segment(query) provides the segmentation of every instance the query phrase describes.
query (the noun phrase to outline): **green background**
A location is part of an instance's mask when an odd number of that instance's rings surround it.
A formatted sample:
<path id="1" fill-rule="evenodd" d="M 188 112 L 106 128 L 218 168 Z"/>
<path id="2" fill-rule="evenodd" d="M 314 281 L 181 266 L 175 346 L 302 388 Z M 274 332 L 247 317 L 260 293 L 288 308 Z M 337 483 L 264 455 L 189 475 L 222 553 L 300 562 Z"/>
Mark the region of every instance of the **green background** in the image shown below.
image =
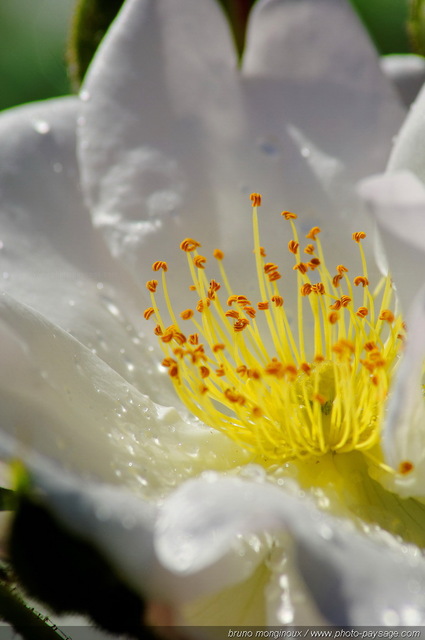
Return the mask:
<path id="1" fill-rule="evenodd" d="M 34 100 L 71 93 L 71 87 L 66 68 L 66 58 L 67 40 L 70 30 L 75 0 L 0 0 L 0 109 Z M 372 34 L 376 44 L 382 53 L 409 51 L 409 41 L 407 36 L 408 0 L 352 0 Z M 252 0 L 218 0 L 226 6 L 231 16 L 242 16 Z M 96 6 L 104 9 L 120 0 L 84 0 L 91 10 Z M 99 41 L 99 28 L 96 24 L 93 30 L 93 43 Z M 85 42 L 85 55 L 87 58 L 87 43 Z"/>

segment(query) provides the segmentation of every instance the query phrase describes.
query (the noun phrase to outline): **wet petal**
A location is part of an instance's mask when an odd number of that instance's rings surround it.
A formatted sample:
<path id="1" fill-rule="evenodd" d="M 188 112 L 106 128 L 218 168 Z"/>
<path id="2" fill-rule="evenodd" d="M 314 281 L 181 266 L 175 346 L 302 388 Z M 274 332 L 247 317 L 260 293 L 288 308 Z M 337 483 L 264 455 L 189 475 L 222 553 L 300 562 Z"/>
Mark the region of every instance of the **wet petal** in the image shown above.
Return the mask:
<path id="1" fill-rule="evenodd" d="M 255 484 L 233 479 L 216 479 L 210 480 L 194 480 L 184 484 L 165 502 L 158 522 L 155 545 L 160 558 L 169 569 L 177 573 L 194 573 L 220 562 L 229 551 L 237 536 L 257 532 L 287 532 L 291 541 L 287 548 L 290 554 L 292 545 L 297 569 L 305 584 L 306 590 L 323 616 L 329 623 L 338 625 L 357 624 L 381 625 L 386 624 L 422 624 L 425 619 L 425 608 L 421 594 L 425 581 L 425 562 L 414 548 L 402 551 L 394 539 L 389 546 L 378 544 L 366 539 L 341 521 L 320 515 L 310 504 L 287 495 L 278 488 L 265 484 Z"/>
<path id="2" fill-rule="evenodd" d="M 423 271 L 425 264 L 425 187 L 414 175 L 408 172 L 398 172 L 372 177 L 362 182 L 360 186 L 360 192 L 373 216 L 375 217 L 386 256 L 388 257 L 390 271 L 395 283 L 398 297 L 402 304 L 402 310 L 406 313 L 423 282 Z"/>
<path id="3" fill-rule="evenodd" d="M 243 63 L 244 76 L 253 81 L 253 99 L 259 105 L 264 101 L 264 118 L 272 118 L 269 127 L 277 132 L 285 123 L 298 130 L 328 157 L 338 159 L 352 181 L 384 166 L 390 147 L 391 138 L 401 125 L 403 113 L 392 87 L 380 70 L 376 53 L 363 28 L 348 3 L 335 0 L 289 2 L 285 0 L 266 0 L 256 4 L 251 14 Z M 310 146 L 304 144 L 305 154 Z"/>
<path id="4" fill-rule="evenodd" d="M 418 144 L 418 140 L 422 140 L 424 136 L 425 126 L 425 90 L 422 89 L 417 98 L 412 105 L 409 113 L 398 135 L 388 163 L 388 171 L 399 171 L 408 170 L 417 175 L 419 179 L 425 182 L 425 152 L 424 145 Z"/>
<path id="5" fill-rule="evenodd" d="M 196 474 L 206 466 L 222 468 L 232 467 L 245 458 L 236 446 L 218 433 L 194 421 L 185 421 L 176 410 L 154 404 L 147 396 L 140 393 L 99 358 L 70 336 L 31 309 L 3 294 L 0 300 L 2 367 L 0 381 L 2 429 L 17 438 L 16 455 L 23 456 L 31 449 L 61 462 L 64 467 L 89 477 L 99 477 L 111 483 L 124 483 L 142 493 L 151 495 L 165 492 L 189 475 Z"/>
<path id="6" fill-rule="evenodd" d="M 173 254 L 176 240 L 208 228 L 209 234 L 214 234 L 214 199 L 209 190 L 208 149 L 218 128 L 224 125 L 229 133 L 233 122 L 225 125 L 226 113 L 233 109 L 236 90 L 236 57 L 227 21 L 217 3 L 212 0 L 147 0 L 130 0 L 125 6 L 94 62 L 82 93 L 84 103 L 83 122 L 80 131 L 80 153 L 85 188 L 95 224 L 104 229 L 113 254 L 122 258 L 135 274 L 158 258 L 167 259 Z"/>
<path id="7" fill-rule="evenodd" d="M 82 202 L 75 152 L 75 129 L 79 105 L 77 99 L 63 99 L 30 105 L 3 113 L 0 118 L 0 204 L 1 218 L 0 241 L 0 287 L 18 299 L 36 309 L 81 341 L 132 383 L 161 402 L 166 402 L 166 383 L 160 374 L 149 343 L 150 337 L 144 337 L 145 323 L 141 315 L 146 303 L 138 296 L 138 303 L 134 305 L 135 293 L 128 278 L 110 256 L 100 235 L 93 230 L 88 212 Z"/>

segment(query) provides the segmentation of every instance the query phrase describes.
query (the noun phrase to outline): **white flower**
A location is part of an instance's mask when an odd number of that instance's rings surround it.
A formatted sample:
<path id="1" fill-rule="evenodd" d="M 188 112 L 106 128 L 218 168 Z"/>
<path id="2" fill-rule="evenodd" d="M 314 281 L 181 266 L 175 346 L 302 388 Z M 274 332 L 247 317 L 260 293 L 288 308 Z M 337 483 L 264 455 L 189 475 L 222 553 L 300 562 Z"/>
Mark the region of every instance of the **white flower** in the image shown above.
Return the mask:
<path id="1" fill-rule="evenodd" d="M 146 304 L 145 282 L 155 259 L 171 262 L 169 288 L 183 309 L 188 298 L 185 271 L 175 249 L 184 237 L 196 237 L 209 252 L 218 246 L 226 253 L 226 266 L 238 291 L 251 296 L 251 228 L 247 218 L 249 192 L 263 192 L 265 200 L 262 241 L 284 270 L 290 264 L 282 253 L 282 224 L 271 212 L 287 209 L 299 212 L 303 232 L 322 226 L 328 265 L 352 260 L 350 233 L 373 228 L 359 206 L 354 185 L 361 177 L 382 171 L 404 114 L 358 22 L 342 0 L 259 0 L 250 18 L 245 52 L 239 69 L 226 20 L 213 0 L 128 0 L 95 58 L 79 100 L 70 98 L 26 107 L 2 115 L 0 126 L 3 294 L 0 301 L 2 365 L 0 384 L 2 427 L 4 456 L 20 456 L 30 468 L 39 499 L 67 530 L 98 548 L 122 580 L 142 598 L 170 603 L 179 622 L 206 624 L 425 624 L 425 563 L 422 558 L 424 509 L 419 501 L 401 499 L 370 477 L 363 456 L 313 455 L 309 460 L 262 467 L 247 464 L 253 456 L 207 421 L 203 424 L 182 407 L 162 366 L 157 342 L 141 317 Z M 378 442 L 369 468 L 396 478 L 391 485 L 406 495 L 422 496 L 422 456 L 406 445 L 413 424 L 422 447 L 421 425 L 403 419 L 420 405 L 408 395 L 419 388 L 423 353 L 419 332 L 424 312 L 413 309 L 413 320 L 384 440 L 394 472 L 387 471 Z M 404 281 L 398 278 L 410 253 L 390 251 L 391 269 L 402 294 Z M 415 238 L 416 223 L 402 231 L 392 217 L 388 227 L 400 250 L 404 235 Z M 419 276 L 402 300 L 406 309 L 423 278 Z M 400 464 L 413 464 L 406 474 L 398 473 Z M 54 462 L 70 473 L 59 478 Z M 370 278 L 376 276 L 369 256 Z"/>

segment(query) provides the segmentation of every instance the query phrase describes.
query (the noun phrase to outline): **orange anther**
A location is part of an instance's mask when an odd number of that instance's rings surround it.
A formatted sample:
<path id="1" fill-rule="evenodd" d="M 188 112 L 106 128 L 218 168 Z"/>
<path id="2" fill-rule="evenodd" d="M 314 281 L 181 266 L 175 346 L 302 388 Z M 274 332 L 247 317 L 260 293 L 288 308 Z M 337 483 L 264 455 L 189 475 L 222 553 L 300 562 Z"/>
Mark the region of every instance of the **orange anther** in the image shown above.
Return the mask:
<path id="1" fill-rule="evenodd" d="M 227 300 L 227 306 L 232 306 L 233 303 L 238 301 L 238 296 L 236 295 L 231 295 Z"/>
<path id="2" fill-rule="evenodd" d="M 414 465 L 412 462 L 408 461 L 404 461 L 399 464 L 398 470 L 399 472 L 400 473 L 404 475 L 409 473 L 414 470 Z"/>
<path id="3" fill-rule="evenodd" d="M 244 310 L 247 315 L 252 318 L 255 318 L 256 314 L 256 310 L 253 307 L 249 306 L 247 307 L 245 307 Z"/>
<path id="4" fill-rule="evenodd" d="M 308 270 L 308 265 L 305 263 L 300 262 L 293 267 L 293 270 L 297 270 L 300 271 L 301 274 L 305 274 Z"/>
<path id="5" fill-rule="evenodd" d="M 199 342 L 199 335 L 196 333 L 192 334 L 191 333 L 188 337 L 188 342 L 192 345 L 197 345 Z"/>
<path id="6" fill-rule="evenodd" d="M 308 264 L 308 265 L 311 270 L 315 270 L 320 264 L 320 260 L 317 258 L 313 258 Z"/>
<path id="7" fill-rule="evenodd" d="M 153 263 L 152 268 L 153 271 L 158 271 L 162 269 L 162 270 L 166 272 L 168 270 L 168 266 L 166 262 L 164 261 L 157 261 Z"/>
<path id="8" fill-rule="evenodd" d="M 323 406 L 326 402 L 326 399 L 322 394 L 318 393 L 314 393 L 312 399 L 313 401 L 317 401 L 319 404 Z"/>
<path id="9" fill-rule="evenodd" d="M 184 320 L 188 320 L 192 318 L 194 314 L 194 311 L 191 309 L 186 309 L 180 313 L 180 317 Z"/>
<path id="10" fill-rule="evenodd" d="M 217 343 L 213 345 L 212 350 L 215 354 L 216 353 L 225 349 L 225 345 L 221 343 Z"/>
<path id="11" fill-rule="evenodd" d="M 316 226 L 314 228 L 313 226 L 305 237 L 308 239 L 316 240 L 316 237 L 321 231 L 320 227 Z"/>
<path id="12" fill-rule="evenodd" d="M 217 259 L 218 260 L 222 260 L 224 257 L 224 252 L 219 249 L 215 249 L 213 252 L 213 257 Z"/>
<path id="13" fill-rule="evenodd" d="M 186 239 L 182 241 L 180 245 L 180 249 L 186 252 L 191 252 L 195 250 L 196 248 L 201 246 L 201 244 L 195 240 L 191 238 L 186 238 Z"/>
<path id="14" fill-rule="evenodd" d="M 200 374 L 203 379 L 207 378 L 210 374 L 210 371 L 208 367 L 204 366 L 200 366 L 199 370 Z"/>
<path id="15" fill-rule="evenodd" d="M 335 324 L 337 323 L 339 319 L 339 315 L 337 311 L 334 311 L 329 314 L 328 319 L 330 323 L 331 324 Z"/>
<path id="16" fill-rule="evenodd" d="M 318 294 L 322 295 L 325 294 L 325 288 L 323 283 L 320 282 L 312 285 L 312 292 Z"/>
<path id="17" fill-rule="evenodd" d="M 364 232 L 356 232 L 352 234 L 352 238 L 355 242 L 359 243 L 362 239 L 366 238 L 366 233 Z"/>
<path id="18" fill-rule="evenodd" d="M 260 247 L 259 250 L 260 248 L 260 256 L 262 257 L 266 257 L 266 255 L 267 255 L 264 247 Z"/>
<path id="19" fill-rule="evenodd" d="M 368 311 L 367 307 L 362 306 L 358 308 L 356 312 L 356 315 L 362 318 L 366 317 L 368 315 Z"/>
<path id="20" fill-rule="evenodd" d="M 341 275 L 346 272 L 348 272 L 348 269 L 343 265 L 337 265 L 336 269 L 340 275 Z"/>
<path id="21" fill-rule="evenodd" d="M 284 301 L 283 297 L 278 295 L 275 295 L 271 297 L 272 302 L 274 303 L 276 307 L 282 307 L 284 303 Z"/>
<path id="22" fill-rule="evenodd" d="M 309 283 L 304 283 L 300 288 L 300 292 L 302 296 L 307 296 L 311 294 L 312 290 L 312 285 Z"/>
<path id="23" fill-rule="evenodd" d="M 265 310 L 269 309 L 269 304 L 266 300 L 265 302 L 258 302 L 257 304 L 257 308 L 260 310 Z"/>
<path id="24" fill-rule="evenodd" d="M 298 252 L 299 244 L 299 243 L 294 240 L 290 240 L 288 243 L 288 248 L 291 253 L 295 254 Z"/>
<path id="25" fill-rule="evenodd" d="M 235 332 L 240 332 L 244 330 L 249 323 L 249 320 L 242 318 L 241 318 L 237 320 L 236 321 L 233 326 Z"/>
<path id="26" fill-rule="evenodd" d="M 310 254 L 310 255 L 314 253 L 315 249 L 314 245 L 310 244 L 305 247 L 304 251 L 306 254 Z"/>
<path id="27" fill-rule="evenodd" d="M 250 198 L 253 207 L 257 207 L 261 206 L 261 202 L 262 200 L 261 194 L 256 193 L 252 193 L 250 196 Z"/>
<path id="28" fill-rule="evenodd" d="M 156 280 L 151 280 L 146 282 L 146 287 L 149 291 L 153 293 L 157 291 L 156 290 L 158 285 L 158 281 Z"/>
<path id="29" fill-rule="evenodd" d="M 268 274 L 278 270 L 278 265 L 277 265 L 273 263 L 266 263 L 263 268 L 265 273 Z"/>
<path id="30" fill-rule="evenodd" d="M 295 219 L 297 218 L 297 214 L 288 211 L 284 211 L 280 214 L 285 218 L 285 220 Z"/>
<path id="31" fill-rule="evenodd" d="M 206 259 L 204 256 L 198 255 L 194 257 L 193 260 L 194 263 L 197 268 L 204 269 L 205 267 Z"/>
<path id="32" fill-rule="evenodd" d="M 351 298 L 348 296 L 347 295 L 343 295 L 340 300 L 341 300 L 341 303 L 344 308 L 348 306 L 351 301 Z"/>
<path id="33" fill-rule="evenodd" d="M 331 306 L 330 304 L 330 309 L 337 311 L 341 308 L 342 305 L 341 300 L 336 300 Z"/>
<path id="34" fill-rule="evenodd" d="M 300 367 L 301 371 L 302 371 L 308 375 L 311 373 L 311 367 L 308 363 L 304 362 L 300 364 Z"/>
<path id="35" fill-rule="evenodd" d="M 229 317 L 235 319 L 239 319 L 240 315 L 240 313 L 236 310 L 230 310 L 225 313 L 226 318 L 227 317 Z"/>
<path id="36" fill-rule="evenodd" d="M 343 277 L 341 274 L 338 274 L 333 277 L 332 282 L 334 286 L 334 287 L 338 287 L 340 282 Z"/>
<path id="37" fill-rule="evenodd" d="M 196 310 L 201 313 L 207 308 L 210 306 L 210 301 L 207 297 L 205 300 L 199 300 L 196 306 Z"/>
<path id="38" fill-rule="evenodd" d="M 224 365 L 220 365 L 215 371 L 215 372 L 218 377 L 222 377 L 225 376 L 225 370 L 223 366 Z"/>
<path id="39" fill-rule="evenodd" d="M 390 324 L 394 322 L 395 318 L 394 314 L 391 310 L 385 309 L 387 310 L 383 310 L 379 316 L 379 319 L 387 322 Z"/>
<path id="40" fill-rule="evenodd" d="M 228 401 L 232 403 L 236 403 L 242 405 L 245 403 L 245 399 L 243 395 L 239 394 L 234 390 L 230 389 L 226 389 L 224 392 L 224 395 Z"/>
<path id="41" fill-rule="evenodd" d="M 280 273 L 278 271 L 274 271 L 270 273 L 267 276 L 270 282 L 276 281 L 282 277 Z"/>
<path id="42" fill-rule="evenodd" d="M 155 312 L 153 307 L 149 307 L 144 311 L 143 316 L 147 321 Z"/>
<path id="43" fill-rule="evenodd" d="M 362 287 L 366 287 L 369 283 L 367 277 L 363 276 L 356 276 L 353 281 L 355 286 L 357 286 L 361 285 Z"/>
<path id="44" fill-rule="evenodd" d="M 237 373 L 242 376 L 246 375 L 247 371 L 247 369 L 246 365 L 240 365 L 240 366 L 236 368 L 236 373 Z"/>
<path id="45" fill-rule="evenodd" d="M 154 329 L 154 334 L 157 336 L 161 336 L 163 333 L 161 326 L 158 324 L 157 324 Z"/>

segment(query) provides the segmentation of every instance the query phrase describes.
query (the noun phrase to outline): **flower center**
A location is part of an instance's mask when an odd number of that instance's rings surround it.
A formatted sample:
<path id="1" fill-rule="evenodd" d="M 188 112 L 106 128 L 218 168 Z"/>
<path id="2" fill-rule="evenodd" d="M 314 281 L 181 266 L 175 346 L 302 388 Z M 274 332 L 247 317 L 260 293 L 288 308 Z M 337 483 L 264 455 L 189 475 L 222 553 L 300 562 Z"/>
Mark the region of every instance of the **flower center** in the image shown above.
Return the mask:
<path id="1" fill-rule="evenodd" d="M 361 244 L 366 235 L 363 231 L 352 234 L 360 254 L 361 274 L 350 277 L 344 264 L 337 265 L 334 275 L 328 270 L 319 237 L 320 229 L 314 226 L 306 236 L 308 243 L 301 247 L 294 214 L 287 211 L 281 213 L 292 231 L 287 250 L 295 257 L 292 275 L 297 292 L 296 327 L 289 321 L 278 283 L 281 278 L 278 266 L 268 261 L 260 240 L 258 217 L 261 195 L 251 194 L 253 234 L 259 299 L 252 303 L 243 293 L 234 291 L 224 267 L 223 251 L 214 251 L 220 274 L 220 282 L 206 276 L 206 258 L 199 253 L 200 244 L 189 237 L 179 245 L 186 254 L 192 282 L 191 287 L 198 297 L 195 306 L 175 314 L 168 292 L 166 277 L 168 264 L 160 260 L 153 264 L 153 271 L 162 273 L 162 293 L 170 320 L 165 322 L 156 300 L 158 280 L 149 280 L 146 285 L 151 294 L 152 306 L 145 310 L 144 318 L 156 317 L 155 331 L 165 355 L 161 365 L 167 368 L 177 393 L 188 408 L 208 425 L 223 432 L 266 464 L 357 450 L 367 452 L 378 443 L 384 404 L 404 335 L 402 319 L 391 310 L 392 286 L 389 276 L 382 278 L 371 291 L 365 255 Z"/>

